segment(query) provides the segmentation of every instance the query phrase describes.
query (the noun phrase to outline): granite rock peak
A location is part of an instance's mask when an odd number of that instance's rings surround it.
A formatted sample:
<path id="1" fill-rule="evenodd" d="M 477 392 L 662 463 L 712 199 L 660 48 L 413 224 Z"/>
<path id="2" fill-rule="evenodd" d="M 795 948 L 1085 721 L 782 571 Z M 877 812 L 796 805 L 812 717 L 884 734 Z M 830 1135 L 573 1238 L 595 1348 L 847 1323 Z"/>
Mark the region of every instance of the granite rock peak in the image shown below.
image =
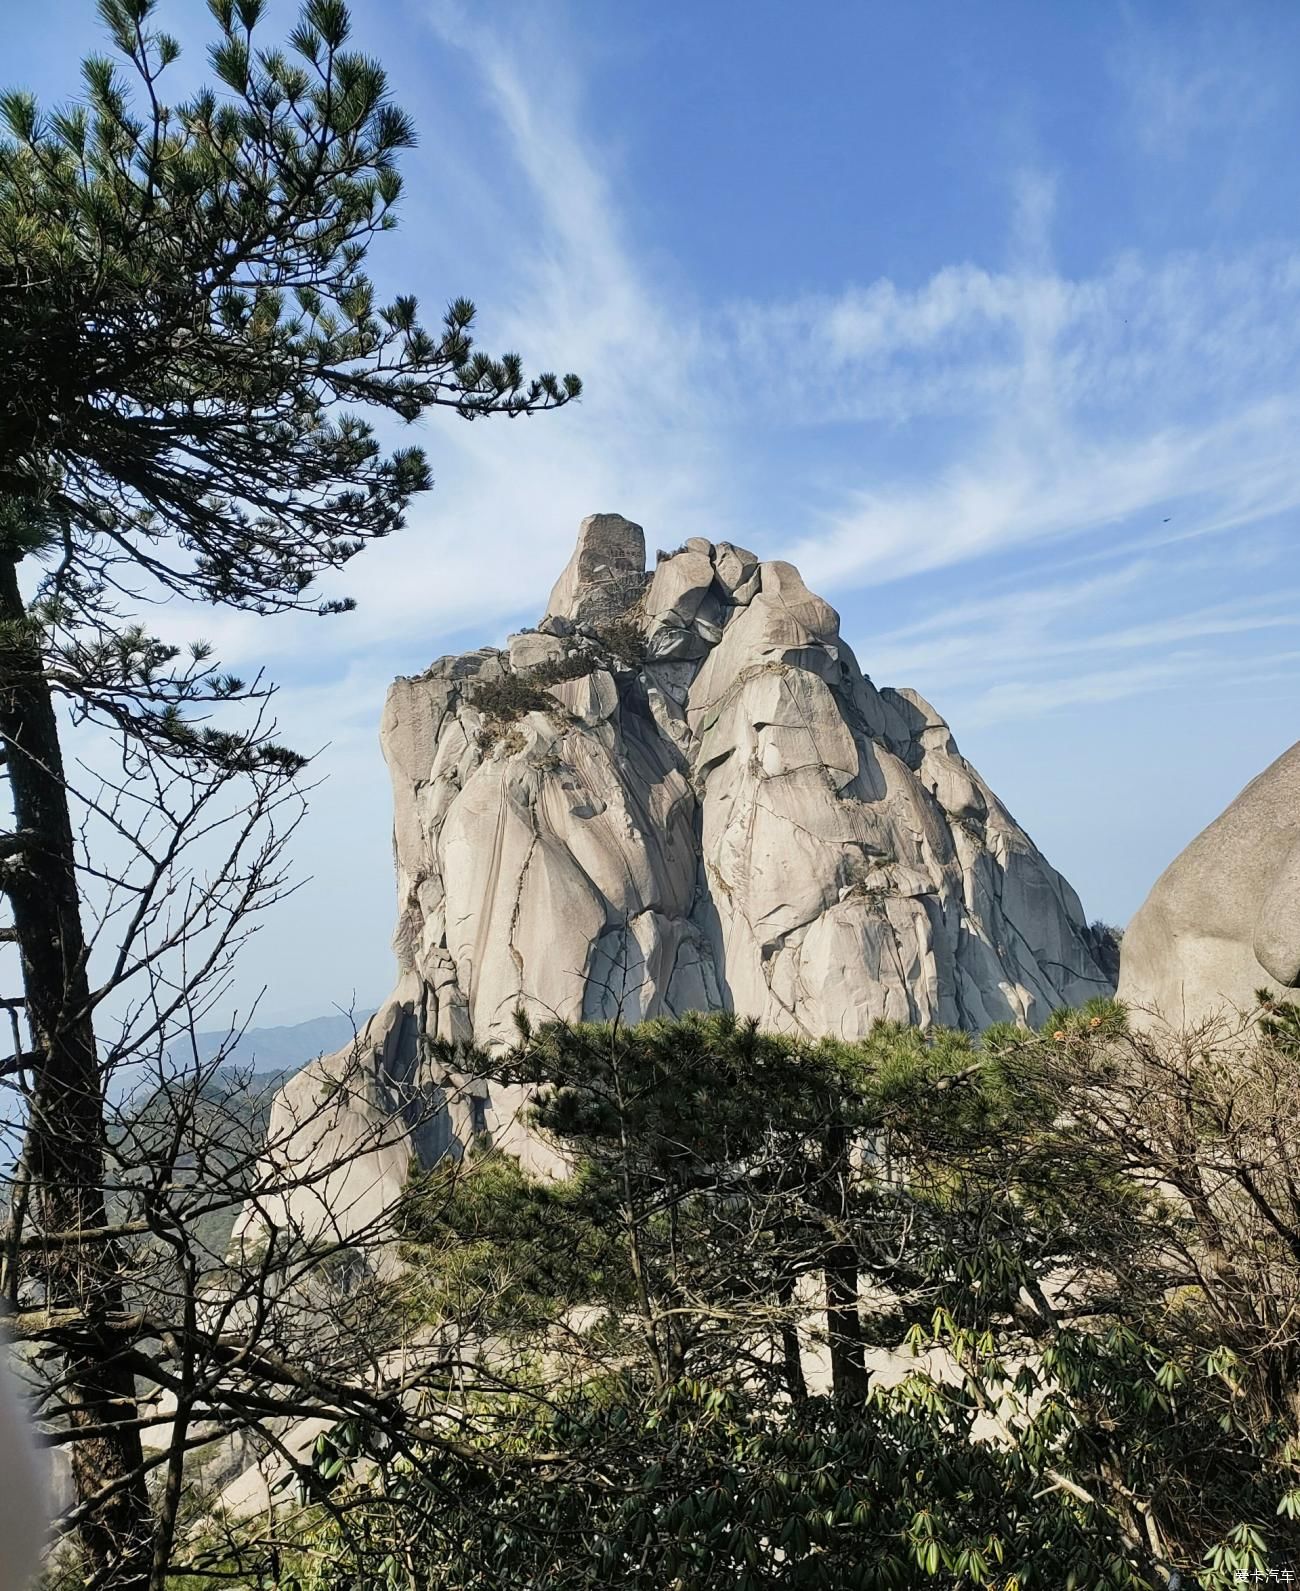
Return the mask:
<path id="1" fill-rule="evenodd" d="M 1040 1023 L 1054 1007 L 1112 991 L 1076 895 L 961 753 L 945 720 L 913 690 L 878 689 L 861 670 L 831 605 L 809 590 L 795 568 L 732 544 L 693 537 L 646 572 L 643 529 L 610 513 L 589 516 L 537 627 L 509 637 L 508 645 L 445 658 L 390 687 L 380 737 L 394 786 L 398 987 L 359 1039 L 363 1087 L 337 1091 L 339 1118 L 299 1151 L 313 1156 L 408 1109 L 411 1096 L 446 1087 L 435 1123 L 353 1169 L 327 1201 L 334 1225 L 399 1188 L 410 1158 L 453 1148 L 484 1123 L 530 1159 L 544 1152 L 512 1123 L 518 1101 L 465 1098 L 426 1073 L 421 1035 L 491 1044 L 510 1040 L 515 1008 L 566 1019 L 640 1018 L 727 1006 L 773 1029 L 854 1038 L 882 1018 L 979 1030 L 998 1020 Z M 282 1136 L 344 1063 L 336 1056 L 313 1064 L 283 1090 L 271 1128 Z"/>

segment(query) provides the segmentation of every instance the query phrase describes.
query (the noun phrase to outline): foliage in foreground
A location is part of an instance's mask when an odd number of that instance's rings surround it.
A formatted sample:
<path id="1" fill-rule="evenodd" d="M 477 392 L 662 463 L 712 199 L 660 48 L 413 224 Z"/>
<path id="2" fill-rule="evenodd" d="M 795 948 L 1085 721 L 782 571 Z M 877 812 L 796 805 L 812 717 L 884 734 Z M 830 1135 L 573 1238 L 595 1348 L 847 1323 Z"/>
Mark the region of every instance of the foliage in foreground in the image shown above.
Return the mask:
<path id="1" fill-rule="evenodd" d="M 203 640 L 183 650 L 130 617 L 173 596 L 253 613 L 346 611 L 352 599 L 316 583 L 339 573 L 371 542 L 401 529 L 411 500 L 432 483 L 423 450 L 380 440 L 438 407 L 470 420 L 556 409 L 579 395 L 577 377 L 527 376 L 517 354 L 493 358 L 473 345 L 474 305 L 458 297 L 427 328 L 411 293 L 381 299 L 368 265 L 369 248 L 396 224 L 401 159 L 416 137 L 379 64 L 355 48 L 345 0 L 304 0 L 283 48 L 266 39 L 264 0 L 210 0 L 209 70 L 181 97 L 178 41 L 159 27 L 159 0 L 98 0 L 112 53 L 87 55 L 74 101 L 46 108 L 20 87 L 0 90 L 0 748 L 8 806 L 0 833 L 0 889 L 22 966 L 26 1042 L 16 1025 L 0 1078 L 12 1106 L 0 1133 L 23 1141 L 3 1172 L 8 1209 L 0 1257 L 0 1297 L 40 1370 L 39 1415 L 65 1443 L 76 1498 L 55 1523 L 55 1538 L 76 1537 L 90 1586 L 163 1591 L 173 1548 L 193 1410 L 219 1413 L 268 1330 L 264 1311 L 210 1333 L 197 1324 L 194 1229 L 150 1208 L 124 1224 L 110 1218 L 122 1202 L 173 1204 L 166 1145 L 133 1167 L 130 1195 L 117 1182 L 109 1100 L 126 1068 L 158 1064 L 219 996 L 234 947 L 287 884 L 280 866 L 305 757 L 277 740 L 268 712 L 269 684 L 222 672 Z M 159 1235 L 183 1280 L 166 1298 L 191 1305 L 150 1323 L 130 1319 L 139 1223 Z M 163 1487 L 154 1489 L 156 1419 L 140 1401 L 163 1389 L 176 1398 Z M 64 753 L 65 738 L 88 720 L 109 732 L 113 754 L 92 738 L 94 768 Z M 259 1411 L 269 1420 L 289 1400 L 281 1384 Z"/>
<path id="2" fill-rule="evenodd" d="M 690 1591 L 800 1587 L 1220 1587 L 1294 1566 L 1300 1546 L 1300 1393 L 1296 1325 L 1300 1300 L 1300 1012 L 1274 1006 L 1260 1022 L 1181 1035 L 1131 1028 L 1117 1005 L 1056 1015 L 1041 1035 L 996 1029 L 977 1048 L 966 1036 L 881 1026 L 862 1044 L 801 1044 L 720 1016 L 640 1025 L 526 1028 L 506 1058 L 443 1056 L 502 1085 L 524 1083 L 536 1091 L 535 1121 L 564 1148 L 575 1170 L 568 1182 L 540 1184 L 488 1145 L 423 1177 L 407 1203 L 410 1309 L 457 1347 L 462 1394 L 442 1407 L 444 1440 L 398 1453 L 356 1427 L 320 1441 L 316 1468 L 300 1477 L 317 1553 L 294 1559 L 302 1588 L 673 1588 Z"/>

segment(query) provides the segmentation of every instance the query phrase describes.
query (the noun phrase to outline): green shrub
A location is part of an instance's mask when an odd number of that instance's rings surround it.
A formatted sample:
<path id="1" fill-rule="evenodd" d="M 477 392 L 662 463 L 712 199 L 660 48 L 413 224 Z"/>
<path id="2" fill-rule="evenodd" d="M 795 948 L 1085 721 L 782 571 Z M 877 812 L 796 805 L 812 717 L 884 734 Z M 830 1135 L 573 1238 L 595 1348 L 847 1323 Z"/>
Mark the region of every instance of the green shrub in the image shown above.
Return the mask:
<path id="1" fill-rule="evenodd" d="M 558 704 L 545 687 L 590 674 L 596 666 L 596 660 L 589 655 L 578 654 L 568 657 L 546 661 L 530 669 L 505 675 L 499 679 L 480 682 L 473 689 L 470 700 L 487 721 L 486 744 L 493 744 L 503 728 L 533 711 L 553 712 Z"/>
<path id="2" fill-rule="evenodd" d="M 511 723 L 531 711 L 546 710 L 555 705 L 554 700 L 535 683 L 528 673 L 506 675 L 499 679 L 486 681 L 476 686 L 471 697 L 472 704 L 488 719 L 498 724 Z"/>
<path id="3" fill-rule="evenodd" d="M 640 626 L 627 619 L 617 619 L 598 631 L 598 642 L 614 657 L 634 667 L 638 666 L 645 661 L 647 654 L 647 643 L 645 635 Z"/>
<path id="4" fill-rule="evenodd" d="M 534 711 L 553 711 L 557 704 L 546 688 L 565 681 L 585 677 L 601 666 L 601 658 L 591 653 L 576 652 L 572 655 L 545 661 L 529 669 L 506 674 L 501 678 L 479 682 L 472 688 L 470 703 L 482 713 L 488 724 L 487 743 L 494 743 L 503 727 Z M 645 660 L 647 652 L 646 640 L 641 628 L 629 620 L 619 619 L 601 629 L 597 636 L 598 645 L 609 657 L 635 667 Z"/>
<path id="5" fill-rule="evenodd" d="M 579 653 L 569 657 L 546 661 L 527 671 L 525 677 L 536 684 L 546 686 L 585 676 L 593 672 L 597 661 L 589 655 Z"/>

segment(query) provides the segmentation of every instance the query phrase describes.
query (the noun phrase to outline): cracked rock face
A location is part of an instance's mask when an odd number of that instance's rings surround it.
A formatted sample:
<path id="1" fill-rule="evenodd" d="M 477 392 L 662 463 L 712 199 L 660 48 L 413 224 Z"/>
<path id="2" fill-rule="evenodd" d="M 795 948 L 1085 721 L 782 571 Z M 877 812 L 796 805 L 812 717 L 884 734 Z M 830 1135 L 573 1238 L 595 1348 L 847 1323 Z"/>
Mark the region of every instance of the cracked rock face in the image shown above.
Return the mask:
<path id="1" fill-rule="evenodd" d="M 1125 932 L 1122 947 L 1119 995 L 1137 1011 L 1159 1015 L 1172 1024 L 1194 1023 L 1218 1009 L 1252 1010 L 1258 989 L 1292 997 L 1300 984 L 1300 746 L 1298 742 L 1261 773 L 1165 870 Z"/>
<path id="2" fill-rule="evenodd" d="M 728 1006 L 774 1029 L 854 1038 L 880 1017 L 977 1029 L 1002 1019 L 1040 1023 L 1054 1006 L 1110 992 L 1076 896 L 962 755 L 943 719 L 914 692 L 875 688 L 840 635 L 838 614 L 788 564 L 696 538 L 645 574 L 642 529 L 615 514 L 589 517 L 538 629 L 511 638 L 508 648 L 444 658 L 390 688 L 380 736 L 394 786 L 400 1024 L 391 1001 L 362 1036 L 363 1059 L 415 1083 L 419 1033 L 489 1044 L 510 1040 L 517 1006 L 538 1017 L 639 1019 Z M 533 1161 L 547 1152 L 507 1125 L 515 1101 L 466 1102 L 448 1094 L 441 1142 L 454 1148 L 468 1133 L 471 1112 Z M 392 1183 L 391 1157 L 373 1166 L 375 1185 Z"/>

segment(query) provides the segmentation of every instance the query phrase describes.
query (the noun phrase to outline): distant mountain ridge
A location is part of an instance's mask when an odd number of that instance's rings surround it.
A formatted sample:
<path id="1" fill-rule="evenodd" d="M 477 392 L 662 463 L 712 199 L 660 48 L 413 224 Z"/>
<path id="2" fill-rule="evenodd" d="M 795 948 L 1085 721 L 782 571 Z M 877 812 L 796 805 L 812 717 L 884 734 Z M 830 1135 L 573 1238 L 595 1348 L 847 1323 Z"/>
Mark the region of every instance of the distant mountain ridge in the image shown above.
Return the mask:
<path id="1" fill-rule="evenodd" d="M 337 1011 L 294 1024 L 250 1028 L 231 1044 L 229 1029 L 197 1033 L 193 1039 L 200 1063 L 212 1062 L 230 1045 L 222 1065 L 259 1074 L 276 1072 L 291 1075 L 313 1059 L 347 1046 L 356 1033 L 361 1032 L 374 1012 L 370 1007 L 351 1014 Z M 189 1047 L 175 1046 L 171 1054 L 178 1061 L 192 1059 Z"/>

